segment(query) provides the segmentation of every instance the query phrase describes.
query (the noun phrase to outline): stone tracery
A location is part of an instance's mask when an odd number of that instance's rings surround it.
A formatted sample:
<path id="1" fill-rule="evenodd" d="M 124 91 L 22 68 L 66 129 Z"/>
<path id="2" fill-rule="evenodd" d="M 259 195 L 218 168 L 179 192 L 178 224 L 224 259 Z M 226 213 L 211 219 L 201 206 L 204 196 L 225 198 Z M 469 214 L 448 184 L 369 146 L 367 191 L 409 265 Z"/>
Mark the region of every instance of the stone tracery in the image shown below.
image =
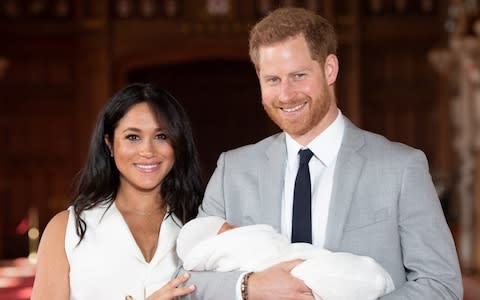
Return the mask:
<path id="1" fill-rule="evenodd" d="M 474 213 L 476 205 L 475 198 L 475 172 L 478 166 L 480 150 L 480 96 L 480 21 L 477 1 L 461 0 L 452 0 L 448 12 L 448 18 L 445 24 L 446 29 L 449 34 L 448 39 L 448 44 L 446 48 L 432 50 L 429 54 L 429 60 L 437 71 L 446 78 L 452 91 L 450 102 L 450 116 L 454 131 L 454 137 L 452 143 L 453 147 L 457 154 L 459 163 L 458 168 L 458 180 L 456 184 L 456 192 L 459 203 L 459 256 L 463 267 L 467 269 L 475 269 L 475 244 L 479 242 L 476 236 Z"/>

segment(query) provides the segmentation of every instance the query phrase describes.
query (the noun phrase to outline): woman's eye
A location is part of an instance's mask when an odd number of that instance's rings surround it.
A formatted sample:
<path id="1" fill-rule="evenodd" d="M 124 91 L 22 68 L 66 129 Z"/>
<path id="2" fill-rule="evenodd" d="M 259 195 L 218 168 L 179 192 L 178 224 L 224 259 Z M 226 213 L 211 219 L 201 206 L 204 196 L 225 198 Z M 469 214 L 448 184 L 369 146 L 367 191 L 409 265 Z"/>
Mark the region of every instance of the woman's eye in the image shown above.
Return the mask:
<path id="1" fill-rule="evenodd" d="M 162 133 L 163 134 L 159 134 L 155 137 L 158 139 L 162 140 L 166 140 L 168 139 L 167 135 Z"/>
<path id="2" fill-rule="evenodd" d="M 127 137 L 126 135 L 126 139 L 130 140 L 131 141 L 135 141 L 139 140 L 139 137 L 136 135 L 128 135 Z"/>

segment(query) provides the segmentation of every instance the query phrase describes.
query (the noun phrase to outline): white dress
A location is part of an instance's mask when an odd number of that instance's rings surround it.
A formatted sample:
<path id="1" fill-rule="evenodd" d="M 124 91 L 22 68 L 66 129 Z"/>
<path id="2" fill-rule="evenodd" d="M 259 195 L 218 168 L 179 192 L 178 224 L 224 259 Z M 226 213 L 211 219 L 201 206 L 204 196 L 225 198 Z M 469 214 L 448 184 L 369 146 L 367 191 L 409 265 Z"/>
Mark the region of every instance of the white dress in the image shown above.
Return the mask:
<path id="1" fill-rule="evenodd" d="M 175 242 L 180 229 L 181 222 L 171 214 L 163 220 L 160 230 L 157 249 L 150 263 L 146 261 L 135 241 L 123 217 L 113 203 L 108 209 L 104 206 L 91 209 L 83 212 L 82 217 L 87 225 L 87 231 L 81 243 L 77 246 L 79 238 L 76 233 L 73 210 L 73 206 L 69 208 L 69 216 L 65 239 L 65 249 L 70 267 L 70 299 L 75 300 L 109 299 L 122 300 L 127 296 L 132 296 L 135 300 L 144 299 L 160 288 L 171 279 L 178 266 L 178 259 L 175 248 Z"/>

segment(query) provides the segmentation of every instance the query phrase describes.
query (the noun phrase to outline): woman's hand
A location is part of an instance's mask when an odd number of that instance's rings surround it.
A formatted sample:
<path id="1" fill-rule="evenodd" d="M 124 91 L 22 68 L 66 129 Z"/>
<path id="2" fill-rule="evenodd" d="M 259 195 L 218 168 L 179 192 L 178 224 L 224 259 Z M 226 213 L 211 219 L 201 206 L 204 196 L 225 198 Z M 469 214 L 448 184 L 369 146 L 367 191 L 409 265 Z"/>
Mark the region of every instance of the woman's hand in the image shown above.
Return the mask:
<path id="1" fill-rule="evenodd" d="M 181 284 L 186 282 L 190 277 L 190 273 L 186 273 L 181 275 L 170 281 L 161 288 L 148 297 L 146 300 L 171 300 L 177 297 L 187 295 L 191 293 L 195 290 L 195 286 L 190 285 L 183 287 L 177 287 Z"/>

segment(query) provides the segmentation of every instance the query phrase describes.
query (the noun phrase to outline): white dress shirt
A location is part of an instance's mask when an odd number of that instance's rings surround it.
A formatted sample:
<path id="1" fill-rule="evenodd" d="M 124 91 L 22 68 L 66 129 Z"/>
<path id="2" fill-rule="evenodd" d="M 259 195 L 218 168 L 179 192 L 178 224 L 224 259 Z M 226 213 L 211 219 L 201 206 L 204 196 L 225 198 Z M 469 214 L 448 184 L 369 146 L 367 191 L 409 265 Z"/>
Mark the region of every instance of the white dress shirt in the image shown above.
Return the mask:
<path id="1" fill-rule="evenodd" d="M 282 199 L 282 210 L 281 233 L 291 239 L 294 185 L 299 165 L 299 150 L 307 148 L 311 150 L 314 155 L 309 162 L 309 166 L 311 179 L 312 197 L 312 244 L 318 247 L 323 247 L 325 240 L 325 235 L 332 190 L 334 173 L 337 158 L 344 132 L 345 124 L 340 110 L 335 121 L 305 147 L 297 143 L 290 135 L 286 134 L 287 158 L 285 173 L 284 189 Z"/>
<path id="2" fill-rule="evenodd" d="M 309 148 L 314 154 L 312 158 L 309 162 L 309 167 L 311 179 L 312 195 L 312 244 L 317 247 L 323 247 L 325 240 L 325 235 L 328 217 L 328 212 L 331 200 L 331 195 L 333 184 L 334 171 L 338 154 L 344 134 L 345 122 L 342 113 L 338 109 L 338 115 L 332 124 L 328 127 L 305 147 L 297 143 L 291 136 L 286 133 L 287 161 L 285 171 L 284 191 L 282 197 L 281 233 L 286 236 L 291 240 L 293 201 L 293 195 L 295 180 L 299 164 L 299 157 L 298 153 L 300 149 Z M 240 285 L 245 272 L 240 277 L 236 284 L 236 299 L 241 300 Z"/>

